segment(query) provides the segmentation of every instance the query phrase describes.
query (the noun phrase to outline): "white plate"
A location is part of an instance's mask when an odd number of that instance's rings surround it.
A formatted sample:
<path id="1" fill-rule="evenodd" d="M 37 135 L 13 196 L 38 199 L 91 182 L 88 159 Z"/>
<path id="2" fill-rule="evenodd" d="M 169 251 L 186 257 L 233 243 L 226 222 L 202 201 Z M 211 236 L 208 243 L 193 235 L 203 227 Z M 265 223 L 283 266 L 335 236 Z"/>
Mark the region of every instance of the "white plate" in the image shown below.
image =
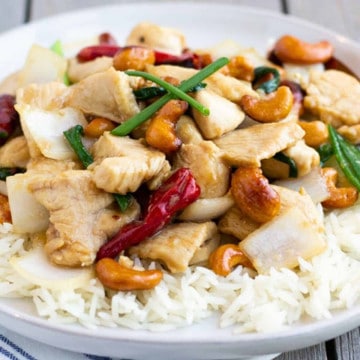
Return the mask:
<path id="1" fill-rule="evenodd" d="M 190 47 L 206 47 L 226 39 L 232 39 L 246 46 L 253 46 L 263 52 L 277 38 L 285 33 L 290 33 L 308 41 L 323 39 L 328 39 L 335 45 L 336 51 L 335 56 L 349 66 L 360 76 L 360 47 L 353 42 L 335 33 L 296 18 L 234 5 L 220 5 L 201 3 L 160 3 L 113 6 L 94 8 L 50 18 L 15 29 L 0 36 L 0 48 L 9 50 L 0 56 L 0 78 L 19 68 L 23 62 L 27 51 L 34 42 L 47 46 L 60 38 L 65 42 L 77 41 L 104 31 L 111 31 L 121 42 L 132 27 L 140 21 L 147 20 L 166 26 L 176 27 L 182 30 L 186 36 Z M 334 315 L 331 320 L 303 323 L 281 332 L 269 334 L 232 334 L 230 329 L 218 329 L 215 320 L 211 319 L 201 324 L 184 329 L 162 333 L 104 328 L 92 330 L 72 325 L 54 325 L 36 315 L 31 304 L 23 300 L 10 300 L 0 299 L 0 323 L 9 329 L 36 340 L 55 346 L 75 351 L 132 359 L 237 359 L 277 353 L 312 345 L 337 336 L 360 325 L 360 307 Z"/>

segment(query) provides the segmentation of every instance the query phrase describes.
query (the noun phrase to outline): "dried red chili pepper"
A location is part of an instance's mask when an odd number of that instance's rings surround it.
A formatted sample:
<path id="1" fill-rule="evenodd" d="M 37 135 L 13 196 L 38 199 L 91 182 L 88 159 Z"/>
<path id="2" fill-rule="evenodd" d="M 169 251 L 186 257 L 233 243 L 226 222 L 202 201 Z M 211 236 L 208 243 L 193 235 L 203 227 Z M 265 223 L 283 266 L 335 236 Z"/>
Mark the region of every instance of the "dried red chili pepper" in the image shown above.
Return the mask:
<path id="1" fill-rule="evenodd" d="M 157 232 L 170 222 L 175 213 L 183 209 L 197 199 L 200 195 L 200 189 L 195 180 L 190 170 L 186 168 L 182 168 L 178 170 L 164 182 L 162 186 L 152 194 L 147 211 L 143 221 L 135 221 L 123 227 L 116 235 L 100 248 L 97 254 L 97 260 L 107 257 L 114 257 L 124 250 L 139 243 Z"/>
<path id="2" fill-rule="evenodd" d="M 103 44 L 86 47 L 79 51 L 77 55 L 78 61 L 83 62 L 94 60 L 95 58 L 103 56 L 114 57 L 117 52 L 124 49 L 131 48 L 137 46 L 127 46 L 121 47 L 113 44 L 103 43 Z M 154 51 L 155 55 L 155 65 L 170 64 L 190 67 L 194 67 L 194 64 L 196 64 L 196 55 L 190 52 L 186 52 L 180 55 L 175 55 L 163 52 L 158 51 Z"/>
<path id="3" fill-rule="evenodd" d="M 0 95 L 0 145 L 4 143 L 12 133 L 15 129 L 19 122 L 19 116 L 17 112 L 14 107 L 15 101 L 15 97 L 7 94 L 2 94 L 4 95 Z"/>
<path id="4" fill-rule="evenodd" d="M 99 35 L 99 44 L 104 45 L 117 45 L 117 42 L 115 38 L 108 32 L 104 32 Z"/>

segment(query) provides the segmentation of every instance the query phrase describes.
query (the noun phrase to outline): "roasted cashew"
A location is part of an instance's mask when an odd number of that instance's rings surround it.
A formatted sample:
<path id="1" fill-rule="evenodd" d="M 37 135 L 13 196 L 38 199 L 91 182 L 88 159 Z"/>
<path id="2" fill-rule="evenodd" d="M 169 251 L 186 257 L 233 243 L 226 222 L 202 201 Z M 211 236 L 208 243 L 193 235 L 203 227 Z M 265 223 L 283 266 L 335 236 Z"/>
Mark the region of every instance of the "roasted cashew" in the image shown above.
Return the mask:
<path id="1" fill-rule="evenodd" d="M 266 222 L 270 220 L 280 212 L 280 199 L 279 195 L 270 185 L 266 177 L 264 177 L 260 168 L 252 167 L 243 167 L 236 170 L 232 177 L 231 186 L 231 190 L 236 204 L 248 217 L 257 222 L 262 223 Z"/>
<path id="2" fill-rule="evenodd" d="M 240 105 L 244 112 L 253 119 L 260 122 L 264 123 L 275 122 L 280 120 L 286 117 L 290 112 L 293 105 L 293 96 L 291 91 L 288 86 L 280 86 L 276 91 L 270 94 L 263 98 L 256 98 L 250 95 L 244 95 L 240 101 Z"/>
<path id="3" fill-rule="evenodd" d="M 238 79 L 250 82 L 254 79 L 254 68 L 252 64 L 250 63 L 248 59 L 242 56 L 234 56 L 236 57 L 231 58 L 229 62 L 222 70 L 222 71 L 225 75 L 229 75 Z"/>
<path id="4" fill-rule="evenodd" d="M 251 263 L 247 257 L 243 253 L 240 249 L 238 245 L 234 244 L 225 244 L 220 246 L 215 250 L 211 254 L 209 258 L 209 267 L 218 275 L 223 276 L 227 276 L 232 270 L 232 268 L 238 265 L 242 265 L 245 267 L 253 268 Z"/>
<path id="5" fill-rule="evenodd" d="M 321 169 L 321 173 L 324 178 L 325 176 L 327 188 L 329 192 L 329 198 L 322 202 L 322 204 L 324 207 L 332 209 L 337 208 L 345 208 L 353 205 L 357 201 L 358 197 L 358 190 L 354 187 L 344 187 L 336 188 L 337 175 L 338 176 L 336 169 L 329 167 Z"/>
<path id="6" fill-rule="evenodd" d="M 331 58 L 334 50 L 332 44 L 327 41 L 321 41 L 313 44 L 305 42 L 293 36 L 289 35 L 284 35 L 275 43 L 273 52 L 277 58 L 281 61 L 285 63 L 293 63 L 306 65 L 307 64 L 321 63 L 325 62 Z"/>
<path id="7" fill-rule="evenodd" d="M 85 135 L 93 138 L 97 138 L 101 136 L 105 131 L 110 131 L 115 128 L 115 127 L 114 123 L 110 120 L 103 118 L 98 117 L 90 121 L 84 129 L 84 133 Z"/>
<path id="8" fill-rule="evenodd" d="M 144 290 L 151 289 L 158 285 L 162 279 L 162 272 L 159 270 L 138 270 L 124 266 L 111 258 L 103 258 L 97 262 L 95 266 L 96 275 L 104 286 L 114 290 L 124 291 L 137 290 Z"/>
<path id="9" fill-rule="evenodd" d="M 172 100 L 163 106 L 151 121 L 146 131 L 146 135 L 145 137 L 148 144 L 158 149 L 167 154 L 178 150 L 181 144 L 181 140 L 177 136 L 175 131 L 176 123 L 180 117 L 180 116 L 184 114 L 188 107 L 188 105 L 185 101 L 179 100 Z"/>
<path id="10" fill-rule="evenodd" d="M 130 46 L 120 50 L 113 58 L 113 65 L 116 70 L 124 71 L 129 69 L 141 71 L 145 69 L 146 65 L 151 65 L 155 64 L 155 54 L 153 50 L 145 47 Z"/>
<path id="11" fill-rule="evenodd" d="M 305 132 L 304 138 L 306 145 L 316 148 L 327 141 L 329 135 L 328 132 L 327 126 L 324 122 L 320 121 L 298 121 L 298 123 Z"/>
<path id="12" fill-rule="evenodd" d="M 8 197 L 4 195 L 0 194 L 0 224 L 5 223 L 11 223 L 12 221 L 9 203 Z"/>

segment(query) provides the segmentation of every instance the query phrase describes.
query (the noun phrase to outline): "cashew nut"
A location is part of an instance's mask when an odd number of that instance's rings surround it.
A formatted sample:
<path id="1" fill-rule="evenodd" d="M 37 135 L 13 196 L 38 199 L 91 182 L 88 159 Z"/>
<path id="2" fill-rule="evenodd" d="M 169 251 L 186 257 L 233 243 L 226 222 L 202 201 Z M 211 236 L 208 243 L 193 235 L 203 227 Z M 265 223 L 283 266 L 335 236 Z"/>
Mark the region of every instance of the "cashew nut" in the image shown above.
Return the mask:
<path id="1" fill-rule="evenodd" d="M 132 47 L 128 47 L 121 50 L 114 56 L 113 61 L 113 65 L 116 70 L 124 71 L 129 69 L 141 71 L 145 69 L 146 65 L 153 65 L 155 62 L 155 54 L 153 50 L 148 48 L 142 47 L 138 47 L 134 46 Z"/>
<path id="2" fill-rule="evenodd" d="M 244 214 L 256 222 L 263 223 L 270 220 L 280 212 L 280 196 L 270 185 L 267 178 L 262 173 L 261 168 L 251 167 L 243 167 L 236 170 L 232 177 L 231 186 L 231 190 L 236 204 Z"/>
<path id="3" fill-rule="evenodd" d="M 101 136 L 105 131 L 110 131 L 115 128 L 115 127 L 114 123 L 110 120 L 103 118 L 98 117 L 90 121 L 84 129 L 84 133 L 85 135 L 93 138 L 97 138 Z"/>
<path id="4" fill-rule="evenodd" d="M 289 35 L 284 35 L 275 43 L 273 52 L 277 58 L 281 61 L 286 63 L 307 64 L 321 63 L 325 62 L 331 58 L 333 54 L 334 49 L 332 44 L 327 41 L 321 41 L 313 44 L 305 42 L 293 36 Z"/>
<path id="5" fill-rule="evenodd" d="M 238 79 L 250 82 L 253 80 L 254 76 L 254 68 L 252 64 L 250 63 L 248 59 L 242 56 L 236 56 L 232 58 L 231 58 L 229 62 L 223 69 L 223 73 L 225 73 L 225 75 L 229 75 Z"/>
<path id="6" fill-rule="evenodd" d="M 175 130 L 177 120 L 184 114 L 188 107 L 188 105 L 185 101 L 177 100 L 172 100 L 163 106 L 151 121 L 146 131 L 146 135 L 145 137 L 148 144 L 158 149 L 167 154 L 178 150 L 181 144 L 181 140 L 177 136 Z"/>
<path id="7" fill-rule="evenodd" d="M 12 222 L 10 209 L 8 197 L 4 195 L 0 194 L 0 224 L 5 223 L 10 223 Z"/>
<path id="8" fill-rule="evenodd" d="M 138 270 L 126 267 L 120 264 L 112 258 L 103 258 L 97 262 L 95 266 L 96 275 L 104 286 L 114 290 L 124 291 L 135 290 L 144 290 L 151 289 L 158 285 L 162 279 L 162 272 L 158 270 Z"/>
<path id="9" fill-rule="evenodd" d="M 304 138 L 306 145 L 316 148 L 327 141 L 328 137 L 328 131 L 327 126 L 324 122 L 320 121 L 298 121 L 298 123 L 305 132 Z"/>
<path id="10" fill-rule="evenodd" d="M 288 86 L 280 86 L 276 91 L 270 94 L 263 98 L 256 98 L 250 95 L 244 95 L 240 101 L 240 105 L 245 113 L 253 119 L 260 122 L 264 123 L 275 122 L 280 120 L 286 117 L 290 112 L 293 105 L 293 96 L 291 91 Z"/>
<path id="11" fill-rule="evenodd" d="M 227 276 L 231 272 L 233 267 L 241 264 L 245 267 L 253 268 L 251 263 L 247 257 L 243 253 L 240 249 L 238 245 L 232 244 L 226 244 L 220 246 L 213 252 L 211 254 L 209 258 L 209 267 L 218 275 L 223 276 Z"/>
<path id="12" fill-rule="evenodd" d="M 327 167 L 322 169 L 321 170 L 321 175 L 325 178 L 328 191 L 329 191 L 329 198 L 322 202 L 322 204 L 324 207 L 332 209 L 337 208 L 345 208 L 353 205 L 357 201 L 358 197 L 358 190 L 354 187 L 343 187 L 337 188 L 336 183 L 338 174 L 335 168 Z"/>

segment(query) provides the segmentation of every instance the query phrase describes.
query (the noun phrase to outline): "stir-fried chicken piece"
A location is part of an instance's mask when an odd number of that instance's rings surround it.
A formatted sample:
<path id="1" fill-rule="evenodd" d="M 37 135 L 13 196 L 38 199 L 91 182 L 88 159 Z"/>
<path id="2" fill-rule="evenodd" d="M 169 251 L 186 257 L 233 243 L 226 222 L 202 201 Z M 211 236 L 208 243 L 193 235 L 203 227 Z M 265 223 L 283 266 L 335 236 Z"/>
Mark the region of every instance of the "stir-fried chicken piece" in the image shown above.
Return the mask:
<path id="1" fill-rule="evenodd" d="M 298 177 L 301 177 L 309 173 L 313 169 L 319 166 L 320 162 L 320 157 L 317 151 L 311 147 L 306 145 L 303 139 L 301 139 L 292 146 L 282 151 L 282 153 L 292 159 L 296 165 L 298 173 Z M 289 165 L 274 158 L 264 159 L 261 163 L 264 174 L 268 177 L 272 179 L 285 179 L 289 177 Z"/>
<path id="2" fill-rule="evenodd" d="M 202 81 L 207 84 L 206 89 L 212 91 L 221 96 L 229 100 L 237 103 L 245 95 L 250 95 L 255 97 L 259 96 L 257 92 L 252 89 L 251 83 L 243 81 L 217 72 Z M 172 65 L 158 65 L 160 66 L 147 65 L 146 71 L 159 77 L 171 76 L 181 81 L 185 80 L 196 74 L 198 70 Z"/>
<path id="3" fill-rule="evenodd" d="M 37 201 L 30 189 L 32 183 L 36 183 L 38 178 L 42 181 L 45 177 L 50 178 L 66 170 L 79 169 L 80 165 L 72 161 L 60 161 L 44 158 L 46 157 L 38 157 L 35 159 L 31 159 L 27 165 L 27 172 L 23 174 L 18 174 L 6 177 L 6 182 L 9 200 L 12 216 L 12 221 L 14 230 L 20 233 L 31 233 L 44 231 L 48 228 L 49 216 L 47 209 Z"/>
<path id="4" fill-rule="evenodd" d="M 186 43 L 184 35 L 182 33 L 175 29 L 159 26 L 158 25 L 146 22 L 142 22 L 134 27 L 129 35 L 126 40 L 126 45 L 134 45 L 145 46 L 161 51 L 177 55 L 180 55 L 186 47 Z"/>
<path id="5" fill-rule="evenodd" d="M 307 260 L 321 253 L 326 248 L 326 242 L 324 236 L 324 230 L 319 212 L 309 195 L 284 188 L 275 186 L 276 191 L 279 193 L 281 200 L 281 209 L 279 215 L 268 222 L 262 225 L 239 243 L 239 247 L 250 260 L 259 273 L 266 273 L 273 267 L 278 269 L 283 267 L 292 268 L 298 266 L 300 257 Z"/>
<path id="6" fill-rule="evenodd" d="M 323 121 L 337 127 L 344 125 L 354 125 L 360 123 L 360 104 L 358 100 L 360 96 L 360 84 L 357 79 L 343 72 L 335 70 L 328 70 L 324 72 L 315 72 L 311 73 L 310 82 L 306 89 L 307 95 L 304 99 L 304 106 L 316 115 Z"/>
<path id="7" fill-rule="evenodd" d="M 166 163 L 165 155 L 161 152 L 146 146 L 139 140 L 135 140 L 128 137 L 120 137 L 114 136 L 107 132 L 94 144 L 92 151 L 95 162 L 88 168 L 93 170 L 93 179 L 98 187 L 108 192 L 124 194 L 128 192 L 134 192 L 144 182 L 148 181 L 158 174 L 162 171 Z"/>
<path id="8" fill-rule="evenodd" d="M 260 166 L 261 160 L 273 157 L 277 153 L 293 145 L 304 136 L 304 132 L 299 125 L 294 122 L 282 122 L 278 123 L 274 123 L 255 125 L 245 129 L 234 130 L 218 139 L 214 140 L 215 144 L 223 151 L 223 158 L 230 166 Z"/>
<path id="9" fill-rule="evenodd" d="M 284 150 L 283 153 L 294 161 L 296 165 L 298 172 L 299 177 L 303 176 L 309 173 L 309 172 L 320 164 L 320 157 L 318 152 L 314 148 L 310 147 L 305 144 L 304 140 L 299 140 L 292 146 Z"/>
<path id="10" fill-rule="evenodd" d="M 73 58 L 68 61 L 68 65 L 67 74 L 71 83 L 76 83 L 82 80 L 91 75 L 108 70 L 113 64 L 113 58 L 111 57 L 102 56 L 95 59 L 91 61 L 80 62 L 75 58 Z"/>
<path id="11" fill-rule="evenodd" d="M 260 224 L 251 219 L 242 212 L 237 206 L 233 206 L 232 208 L 228 210 L 224 216 L 219 220 L 218 227 L 219 231 L 225 234 L 231 235 L 235 237 L 240 240 L 243 240 L 247 236 L 254 231 L 259 228 Z"/>
<path id="12" fill-rule="evenodd" d="M 25 136 L 18 136 L 6 142 L 0 149 L 0 167 L 14 167 L 25 168 L 30 158 L 29 150 Z"/>
<path id="13" fill-rule="evenodd" d="M 107 69 L 107 71 L 96 73 L 84 79 L 71 87 L 69 96 L 67 101 L 67 105 L 78 109 L 87 114 L 103 117 L 121 123 L 139 112 L 139 108 L 132 90 L 130 86 L 128 77 L 124 72 L 117 71 L 113 68 Z"/>
<path id="14" fill-rule="evenodd" d="M 239 106 L 235 104 L 223 97 L 211 91 L 205 90 L 200 90 L 193 95 L 195 99 L 210 110 L 210 114 L 206 116 L 202 114 L 197 110 L 193 108 L 193 116 L 205 139 L 213 139 L 219 137 L 228 132 L 238 127 L 246 116 Z"/>
<path id="15" fill-rule="evenodd" d="M 201 198 L 209 198 L 220 197 L 226 194 L 229 188 L 230 168 L 221 160 L 221 153 L 215 144 L 210 141 L 202 141 L 201 143 L 195 144 L 183 144 L 181 148 L 177 153 L 174 160 L 174 164 L 175 168 L 185 167 L 190 169 L 197 182 L 201 189 Z"/>
<path id="16" fill-rule="evenodd" d="M 99 218 L 103 224 L 104 219 L 101 219 L 101 215 L 105 208 L 111 204 L 114 200 L 113 196 L 97 188 L 93 182 L 91 172 L 87 170 L 69 170 L 52 177 L 44 176 L 41 180 L 40 176 L 29 186 L 36 199 L 50 212 L 50 225 L 47 231 L 47 241 L 45 246 L 45 250 L 51 261 L 59 265 L 72 266 L 86 266 L 92 264 L 96 256 L 96 253 L 99 248 L 107 239 L 107 232 L 98 227 Z"/>
<path id="17" fill-rule="evenodd" d="M 192 223 L 179 223 L 170 225 L 166 227 L 160 232 L 152 237 L 145 240 L 138 245 L 129 249 L 129 253 L 140 257 L 159 261 L 165 264 L 172 273 L 177 273 L 185 271 L 194 255 L 201 245 L 217 235 L 217 231 L 216 224 L 212 222 L 198 223 Z"/>
<path id="18" fill-rule="evenodd" d="M 180 117 L 181 118 L 177 121 L 176 128 L 176 134 L 183 144 L 188 144 L 190 143 L 195 144 L 199 143 L 204 140 L 197 126 L 192 118 L 186 115 L 184 115 Z"/>

